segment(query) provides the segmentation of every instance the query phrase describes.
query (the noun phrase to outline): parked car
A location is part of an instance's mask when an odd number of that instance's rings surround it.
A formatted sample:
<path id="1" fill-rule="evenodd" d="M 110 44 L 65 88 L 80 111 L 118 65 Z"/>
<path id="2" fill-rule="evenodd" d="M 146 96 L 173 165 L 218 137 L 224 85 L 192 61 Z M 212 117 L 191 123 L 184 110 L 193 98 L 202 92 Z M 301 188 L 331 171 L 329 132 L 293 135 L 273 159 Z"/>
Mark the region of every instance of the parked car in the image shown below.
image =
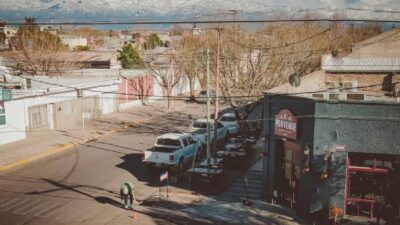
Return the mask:
<path id="1" fill-rule="evenodd" d="M 207 92 L 206 90 L 202 90 L 201 92 L 200 90 L 198 97 L 197 96 L 196 100 L 198 103 L 203 103 L 207 102 Z M 216 95 L 216 94 L 215 90 L 210 90 L 211 103 L 212 102 L 214 102 Z"/>
<path id="2" fill-rule="evenodd" d="M 196 138 L 198 140 L 203 144 L 206 144 L 207 138 L 207 119 L 198 119 L 194 121 L 193 121 L 190 127 L 189 128 L 189 132 L 191 132 Z M 221 142 L 226 141 L 228 132 L 228 128 L 224 126 L 219 122 L 217 121 L 216 125 L 217 127 L 217 143 Z M 214 137 L 214 126 L 215 122 L 214 120 L 210 120 L 210 125 L 211 143 L 215 142 Z"/>
<path id="3" fill-rule="evenodd" d="M 153 147 L 150 149 L 145 151 L 144 154 L 143 164 L 150 168 L 158 167 L 159 168 L 171 167 L 175 167 L 181 170 L 182 169 L 193 160 L 196 153 L 201 152 L 202 145 L 194 136 L 188 133 L 167 133 L 157 137 Z"/>
<path id="4" fill-rule="evenodd" d="M 219 119 L 218 121 L 226 127 L 228 128 L 228 134 L 237 134 L 239 131 L 240 127 L 237 119 L 235 113 L 233 113 L 227 112 L 229 113 L 224 113 Z"/>

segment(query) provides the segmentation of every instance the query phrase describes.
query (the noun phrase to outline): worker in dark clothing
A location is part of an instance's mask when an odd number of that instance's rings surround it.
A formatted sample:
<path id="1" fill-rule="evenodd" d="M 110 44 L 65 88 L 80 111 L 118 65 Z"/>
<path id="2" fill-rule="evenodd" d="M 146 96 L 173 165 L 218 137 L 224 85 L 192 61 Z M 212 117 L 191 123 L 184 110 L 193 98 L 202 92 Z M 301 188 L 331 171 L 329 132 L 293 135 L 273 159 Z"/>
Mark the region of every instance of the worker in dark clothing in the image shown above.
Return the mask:
<path id="1" fill-rule="evenodd" d="M 136 201 L 133 191 L 134 191 L 134 187 L 132 183 L 130 182 L 127 182 L 123 183 L 120 189 L 120 192 L 121 200 L 124 200 L 124 208 L 128 209 L 128 208 L 132 209 L 133 202 L 137 202 Z M 130 204 L 128 206 L 128 196 L 129 198 L 129 202 Z"/>

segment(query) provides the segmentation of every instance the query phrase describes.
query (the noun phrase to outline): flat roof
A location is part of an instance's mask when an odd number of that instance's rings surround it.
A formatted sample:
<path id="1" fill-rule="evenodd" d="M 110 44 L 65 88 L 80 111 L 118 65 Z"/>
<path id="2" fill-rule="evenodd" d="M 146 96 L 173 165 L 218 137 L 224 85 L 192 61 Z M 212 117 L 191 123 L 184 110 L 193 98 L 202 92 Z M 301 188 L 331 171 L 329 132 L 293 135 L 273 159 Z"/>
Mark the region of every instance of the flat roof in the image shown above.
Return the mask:
<path id="1" fill-rule="evenodd" d="M 334 57 L 331 55 L 326 55 L 322 57 L 321 68 L 327 72 L 364 72 L 369 73 L 373 72 L 378 73 L 387 73 L 400 72 L 400 57 L 365 57 L 361 58 L 357 57 Z"/>

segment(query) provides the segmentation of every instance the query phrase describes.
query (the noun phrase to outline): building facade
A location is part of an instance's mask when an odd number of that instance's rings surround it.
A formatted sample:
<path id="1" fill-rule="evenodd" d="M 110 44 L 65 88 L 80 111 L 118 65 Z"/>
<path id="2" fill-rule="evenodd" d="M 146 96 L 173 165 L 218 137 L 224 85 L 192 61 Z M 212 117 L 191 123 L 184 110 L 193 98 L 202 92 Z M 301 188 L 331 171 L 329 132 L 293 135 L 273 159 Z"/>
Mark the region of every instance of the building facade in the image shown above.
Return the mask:
<path id="1" fill-rule="evenodd" d="M 399 212 L 400 197 L 393 194 L 400 183 L 400 102 L 394 101 L 353 101 L 327 100 L 305 97 L 298 97 L 287 95 L 266 93 L 263 106 L 263 132 L 267 156 L 264 160 L 265 188 L 265 196 L 269 199 L 275 198 L 278 203 L 295 209 L 297 213 L 319 224 L 329 224 L 328 220 L 334 218 L 335 214 L 351 217 L 356 216 L 368 219 L 376 216 L 376 196 L 381 185 L 393 209 L 393 219 Z"/>

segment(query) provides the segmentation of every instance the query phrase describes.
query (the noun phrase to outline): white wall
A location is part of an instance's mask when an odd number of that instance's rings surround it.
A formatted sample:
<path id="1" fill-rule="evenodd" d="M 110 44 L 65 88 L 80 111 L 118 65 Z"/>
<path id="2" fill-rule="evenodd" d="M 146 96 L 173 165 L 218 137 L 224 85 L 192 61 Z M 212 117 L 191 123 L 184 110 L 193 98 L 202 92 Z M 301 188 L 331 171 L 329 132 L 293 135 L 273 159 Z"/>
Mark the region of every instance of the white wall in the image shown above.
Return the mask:
<path id="1" fill-rule="evenodd" d="M 71 91 L 50 95 L 23 98 L 5 102 L 6 122 L 6 126 L 0 126 L 0 144 L 5 144 L 24 139 L 26 138 L 26 127 L 30 127 L 29 120 L 28 109 L 30 107 L 47 104 L 48 106 L 48 117 L 50 126 L 50 130 L 54 128 L 52 103 L 67 101 L 77 99 L 77 94 L 75 90 L 69 90 Z M 117 111 L 117 107 L 116 107 L 118 99 L 115 94 L 109 93 L 101 93 L 104 92 L 118 92 L 118 83 L 109 82 L 109 86 L 98 87 L 90 89 L 96 92 L 88 91 L 84 91 L 84 97 L 91 96 L 99 96 L 102 112 L 104 114 L 112 113 Z"/>
<path id="2" fill-rule="evenodd" d="M 26 136 L 25 130 L 26 130 L 24 117 L 24 108 L 23 101 L 7 101 L 5 103 L 6 125 L 2 126 L 0 126 L 0 144 L 5 144 L 24 139 Z"/>
<path id="3" fill-rule="evenodd" d="M 78 46 L 87 46 L 88 44 L 87 40 L 86 38 L 76 37 L 65 37 L 61 36 L 61 39 L 64 44 L 67 44 L 70 49 L 72 49 Z"/>

